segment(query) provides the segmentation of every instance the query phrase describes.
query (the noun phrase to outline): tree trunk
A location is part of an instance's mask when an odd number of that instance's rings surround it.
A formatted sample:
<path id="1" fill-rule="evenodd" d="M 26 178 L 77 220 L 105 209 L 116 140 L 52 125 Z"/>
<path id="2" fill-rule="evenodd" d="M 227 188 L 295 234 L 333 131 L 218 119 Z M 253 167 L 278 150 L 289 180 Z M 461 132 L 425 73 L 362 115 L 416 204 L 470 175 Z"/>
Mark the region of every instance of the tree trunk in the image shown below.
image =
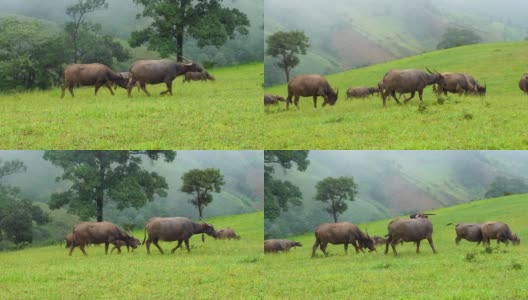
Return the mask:
<path id="1" fill-rule="evenodd" d="M 334 223 L 337 223 L 337 214 L 335 206 L 334 200 L 332 200 L 332 212 L 334 220 Z"/>
<path id="2" fill-rule="evenodd" d="M 202 205 L 199 205 L 199 215 L 201 221 L 203 217 L 203 209 Z M 201 236 L 202 242 L 206 241 L 205 240 L 205 238 L 203 232 Z"/>
<path id="3" fill-rule="evenodd" d="M 103 222 L 103 195 L 99 195 L 96 200 L 97 222 Z"/>
<path id="4" fill-rule="evenodd" d="M 177 60 L 178 62 L 182 62 L 183 60 L 183 32 L 176 34 L 177 50 Z"/>

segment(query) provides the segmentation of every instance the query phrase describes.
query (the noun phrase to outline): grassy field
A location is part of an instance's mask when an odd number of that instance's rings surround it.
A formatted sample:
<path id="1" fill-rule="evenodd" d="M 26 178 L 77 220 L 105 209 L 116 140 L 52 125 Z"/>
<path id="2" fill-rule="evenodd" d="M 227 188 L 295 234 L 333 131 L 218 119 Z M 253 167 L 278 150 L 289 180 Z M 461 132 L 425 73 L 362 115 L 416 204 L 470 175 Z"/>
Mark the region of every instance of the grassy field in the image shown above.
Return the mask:
<path id="1" fill-rule="evenodd" d="M 512 43 L 481 44 L 428 53 L 388 63 L 326 76 L 330 84 L 340 90 L 340 99 L 334 107 L 321 108 L 322 98 L 318 101 L 319 108 L 314 110 L 312 98 L 301 98 L 299 111 L 294 107 L 288 111 L 283 107 L 267 109 L 266 126 L 264 141 L 266 149 L 461 149 L 528 149 L 528 135 L 525 130 L 528 113 L 528 98 L 518 89 L 518 82 L 522 74 L 528 70 L 525 65 L 528 42 Z M 480 83 L 487 84 L 488 92 L 486 98 L 450 95 L 442 105 L 437 100 L 430 86 L 424 92 L 425 111 L 420 111 L 418 96 L 406 105 L 399 106 L 392 100 L 383 108 L 381 99 L 374 96 L 365 100 L 345 100 L 346 89 L 351 86 L 375 86 L 389 69 L 419 68 L 423 70 L 427 67 L 440 72 L 464 72 L 472 74 Z M 265 89 L 266 93 L 287 95 L 287 87 L 283 85 Z"/>
<path id="2" fill-rule="evenodd" d="M 314 237 L 313 232 L 288 238 L 302 242 L 303 246 L 286 253 L 267 255 L 264 260 L 265 268 L 265 280 L 264 287 L 269 298 L 299 298 L 307 296 L 311 299 L 506 299 L 528 299 L 528 286 L 525 281 L 528 275 L 528 247 L 526 243 L 528 236 L 528 222 L 524 214 L 528 209 L 528 195 L 517 195 L 501 198 L 477 201 L 434 211 L 438 215 L 430 217 L 434 227 L 433 238 L 437 254 L 433 254 L 426 240 L 421 243 L 420 254 L 415 254 L 415 247 L 411 242 L 397 248 L 399 255 L 395 257 L 390 251 L 388 255 L 383 254 L 384 248 L 368 254 L 356 254 L 353 247 L 349 247 L 349 256 L 345 256 L 342 245 L 329 245 L 327 249 L 331 254 L 325 258 L 319 250 L 316 258 L 310 258 Z M 520 235 L 522 245 L 514 247 L 501 244 L 499 248 L 492 240 L 492 253 L 487 253 L 482 246 L 462 240 L 459 246 L 455 246 L 455 231 L 453 226 L 446 226 L 447 223 L 494 221 L 506 221 L 512 230 Z M 386 235 L 389 219 L 360 225 L 363 230 L 368 229 L 369 235 Z"/>
<path id="3" fill-rule="evenodd" d="M 261 137 L 263 116 L 260 102 L 255 101 L 262 97 L 263 63 L 250 64 L 211 70 L 211 74 L 217 78 L 216 82 L 197 82 L 182 84 L 182 78 L 178 76 L 173 85 L 173 96 L 159 96 L 160 92 L 166 89 L 164 84 L 147 87 L 153 96 L 148 97 L 142 92 L 133 91 L 133 98 L 128 98 L 125 89 L 119 89 L 113 98 L 107 89 L 101 88 L 96 98 L 93 87 L 74 90 L 76 96 L 72 99 L 67 92 L 65 99 L 60 99 L 60 88 L 42 92 L 32 92 L 0 95 L 0 148 L 5 149 L 256 149 L 262 149 Z"/>
<path id="4" fill-rule="evenodd" d="M 0 253 L 0 287 L 3 299 L 174 299 L 178 298 L 193 299 L 214 299 L 263 298 L 262 269 L 263 212 L 218 218 L 207 220 L 217 228 L 230 226 L 241 236 L 241 240 L 215 240 L 209 237 L 202 244 L 199 234 L 190 240 L 191 250 L 190 254 L 179 250 L 174 254 L 161 255 L 155 247 L 151 248 L 152 255 L 147 256 L 145 247 L 141 246 L 132 253 L 115 254 L 104 256 L 104 246 L 92 246 L 87 249 L 88 256 L 84 257 L 77 248 L 70 258 L 66 249 L 56 246 L 37 248 L 7 253 Z M 163 243 L 162 248 L 167 251 L 174 247 L 174 243 Z M 135 232 L 135 236 L 143 240 L 143 230 Z"/>

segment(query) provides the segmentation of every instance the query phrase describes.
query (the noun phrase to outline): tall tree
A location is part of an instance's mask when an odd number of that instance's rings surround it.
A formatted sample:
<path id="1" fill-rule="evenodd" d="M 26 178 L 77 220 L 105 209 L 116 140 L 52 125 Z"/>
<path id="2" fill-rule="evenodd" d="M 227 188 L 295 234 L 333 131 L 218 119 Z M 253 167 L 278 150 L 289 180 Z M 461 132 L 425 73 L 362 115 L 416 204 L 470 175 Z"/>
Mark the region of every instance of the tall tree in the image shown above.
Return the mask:
<path id="1" fill-rule="evenodd" d="M 49 216 L 44 213 L 40 207 L 34 205 L 30 200 L 21 198 L 19 189 L 3 182 L 3 179 L 8 176 L 25 171 L 27 167 L 20 161 L 11 161 L 3 162 L 0 158 L 0 240 L 2 240 L 4 234 L 11 241 L 18 245 L 26 243 L 31 243 L 33 240 L 33 222 L 40 224 L 44 224 L 49 222 Z"/>
<path id="2" fill-rule="evenodd" d="M 56 181 L 64 180 L 71 183 L 68 190 L 52 194 L 49 204 L 51 209 L 57 209 L 67 205 L 69 212 L 79 215 L 84 220 L 96 216 L 98 222 L 103 222 L 103 206 L 106 201 L 113 201 L 120 210 L 129 207 L 139 208 L 145 205 L 147 201 L 153 201 L 156 196 L 166 197 L 168 186 L 164 177 L 155 172 L 150 172 L 142 168 L 143 157 L 154 161 L 164 157 L 165 162 L 173 162 L 177 153 L 173 151 L 45 151 L 44 159 L 63 169 L 63 173 Z"/>
<path id="3" fill-rule="evenodd" d="M 305 171 L 310 162 L 307 158 L 310 151 L 274 151 L 264 151 L 264 187 L 265 193 L 264 197 L 265 214 L 265 218 L 269 220 L 275 219 L 283 212 L 288 211 L 289 205 L 298 206 L 302 205 L 302 194 L 298 187 L 286 180 L 280 180 L 273 177 L 274 172 L 277 165 L 285 169 L 291 169 L 295 164 L 298 171 Z"/>
<path id="4" fill-rule="evenodd" d="M 95 11 L 99 10 L 103 10 L 108 8 L 108 3 L 106 3 L 106 0 L 77 0 L 77 4 L 67 7 L 66 14 L 72 18 L 72 22 L 67 22 L 65 28 L 67 32 L 71 39 L 74 51 L 74 62 L 78 63 L 80 59 L 80 54 L 79 43 L 81 28 L 87 24 L 85 19 L 88 14 Z"/>
<path id="5" fill-rule="evenodd" d="M 182 176 L 183 184 L 180 191 L 194 195 L 193 199 L 189 200 L 190 203 L 197 207 L 200 219 L 203 219 L 203 209 L 213 201 L 213 197 L 212 192 L 220 193 L 223 185 L 225 184 L 223 176 L 218 169 L 209 168 L 204 170 L 197 169 L 193 169 L 187 172 Z M 202 241 L 204 241 L 204 236 L 202 233 Z"/>
<path id="6" fill-rule="evenodd" d="M 151 25 L 145 29 L 133 32 L 129 40 L 131 47 L 138 47 L 147 43 L 149 50 L 158 51 L 164 58 L 176 53 L 177 60 L 182 62 L 183 54 L 184 37 L 189 36 L 196 40 L 198 47 L 202 48 L 209 45 L 220 47 L 229 39 L 234 39 L 236 33 L 247 35 L 250 23 L 246 15 L 237 9 L 231 9 L 222 6 L 222 0 L 133 0 L 144 7 L 141 16 L 152 19 Z"/>
<path id="7" fill-rule="evenodd" d="M 287 82 L 289 82 L 291 70 L 299 64 L 301 59 L 296 55 L 301 54 L 305 55 L 307 50 L 310 46 L 309 42 L 309 38 L 305 35 L 304 31 L 295 30 L 286 32 L 279 31 L 267 37 L 266 42 L 267 44 L 266 55 L 278 58 L 277 66 L 284 70 Z"/>
<path id="8" fill-rule="evenodd" d="M 437 49 L 444 49 L 456 47 L 465 45 L 481 43 L 482 42 L 482 38 L 472 30 L 464 28 L 449 27 L 446 31 L 442 37 L 441 41 L 437 44 Z"/>
<path id="9" fill-rule="evenodd" d="M 330 204 L 330 206 L 325 210 L 332 215 L 336 224 L 338 220 L 338 215 L 346 211 L 348 207 L 345 201 L 354 201 L 357 194 L 357 185 L 351 177 L 342 177 L 336 178 L 328 177 L 316 183 L 316 189 L 317 191 L 315 199 Z"/>

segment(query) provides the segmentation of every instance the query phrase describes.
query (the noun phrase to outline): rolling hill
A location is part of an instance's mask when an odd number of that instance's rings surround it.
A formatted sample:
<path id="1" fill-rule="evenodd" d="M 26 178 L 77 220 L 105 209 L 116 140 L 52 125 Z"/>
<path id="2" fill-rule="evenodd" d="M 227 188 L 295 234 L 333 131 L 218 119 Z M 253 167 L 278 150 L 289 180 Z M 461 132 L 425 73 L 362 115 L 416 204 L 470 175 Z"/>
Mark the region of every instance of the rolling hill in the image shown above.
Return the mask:
<path id="1" fill-rule="evenodd" d="M 98 299 L 141 298 L 145 299 L 182 297 L 197 299 L 226 298 L 263 298 L 262 265 L 263 261 L 262 246 L 263 237 L 262 232 L 263 212 L 249 214 L 223 217 L 207 220 L 217 228 L 231 227 L 241 236 L 241 240 L 215 240 L 209 237 L 202 244 L 199 234 L 190 240 L 191 252 L 178 251 L 174 254 L 161 255 L 155 248 L 148 257 L 143 246 L 131 253 L 104 255 L 104 246 L 92 246 L 87 249 L 88 256 L 84 258 L 77 248 L 69 258 L 67 249 L 56 245 L 11 252 L 0 253 L 0 287 L 3 291 L 2 298 L 9 299 L 29 298 Z M 159 243 L 166 250 L 174 247 L 174 243 Z M 133 232 L 138 239 L 143 240 L 143 231 Z"/>
<path id="2" fill-rule="evenodd" d="M 518 195 L 506 197 L 476 201 L 447 208 L 430 211 L 437 214 L 430 218 L 434 228 L 433 239 L 437 254 L 433 254 L 427 242 L 422 241 L 419 254 L 415 254 L 415 245 L 409 242 L 397 247 L 399 256 L 394 257 L 391 250 L 388 255 L 383 255 L 384 247 L 378 247 L 377 252 L 362 254 L 356 254 L 353 247 L 349 247 L 349 253 L 346 257 L 342 245 L 329 245 L 327 249 L 331 255 L 325 258 L 318 249 L 316 258 L 310 258 L 314 241 L 313 231 L 288 238 L 301 242 L 304 247 L 293 249 L 289 252 L 266 256 L 264 260 L 265 270 L 264 287 L 269 298 L 298 298 L 309 293 L 311 298 L 322 298 L 379 299 L 383 298 L 446 299 L 493 299 L 498 298 L 519 299 L 528 297 L 528 288 L 524 282 L 528 272 L 528 247 L 525 241 L 528 237 L 528 223 L 524 215 L 528 208 L 528 195 Z M 446 226 L 447 223 L 480 222 L 501 221 L 508 223 L 513 231 L 521 237 L 521 245 L 517 247 L 507 246 L 503 244 L 497 247 L 494 240 L 490 252 L 485 251 L 483 246 L 462 240 L 459 246 L 455 246 L 454 240 L 456 236 L 453 226 Z M 370 235 L 386 235 L 387 225 L 391 219 L 358 225 L 363 230 L 367 230 Z"/>
<path id="3" fill-rule="evenodd" d="M 527 71 L 525 66 L 528 42 L 513 42 L 472 45 L 427 53 L 399 60 L 326 76 L 331 85 L 340 90 L 340 99 L 334 107 L 313 109 L 312 99 L 304 98 L 300 101 L 300 110 L 293 108 L 286 112 L 281 108 L 268 110 L 264 140 L 266 149 L 466 149 L 528 149 L 528 137 L 524 131 L 525 121 L 528 117 L 528 111 L 526 107 L 528 100 L 518 88 L 518 82 L 522 74 Z M 388 70 L 415 68 L 425 70 L 426 67 L 441 72 L 464 72 L 472 74 L 480 83 L 487 85 L 488 91 L 486 97 L 463 97 L 450 95 L 444 102 L 438 102 L 430 87 L 425 90 L 424 97 L 425 109 L 418 107 L 419 101 L 417 97 L 407 105 L 397 106 L 393 101 L 389 101 L 386 108 L 382 107 L 381 100 L 375 97 L 365 100 L 345 100 L 345 90 L 351 86 L 376 86 Z M 285 84 L 271 88 L 265 89 L 266 93 L 284 95 L 288 93 Z"/>

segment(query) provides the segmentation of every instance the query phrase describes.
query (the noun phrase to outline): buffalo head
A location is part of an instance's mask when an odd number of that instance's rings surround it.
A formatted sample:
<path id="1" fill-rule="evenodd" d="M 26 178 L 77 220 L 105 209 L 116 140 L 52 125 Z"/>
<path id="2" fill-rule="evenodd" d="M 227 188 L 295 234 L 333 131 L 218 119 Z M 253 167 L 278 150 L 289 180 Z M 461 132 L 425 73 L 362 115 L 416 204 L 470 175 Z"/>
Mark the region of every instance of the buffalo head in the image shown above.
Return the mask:
<path id="1" fill-rule="evenodd" d="M 127 89 L 128 87 L 128 79 L 124 78 L 121 74 L 119 74 L 117 80 L 116 79 L 115 83 L 122 88 Z"/>
<path id="2" fill-rule="evenodd" d="M 362 240 L 358 240 L 358 241 L 362 248 L 367 248 L 370 250 L 369 252 L 375 251 L 376 249 L 374 245 L 374 241 L 372 240 L 368 234 L 368 231 L 366 231 L 367 239 Z"/>
<path id="3" fill-rule="evenodd" d="M 328 101 L 331 106 L 334 106 L 336 103 L 338 99 L 339 92 L 338 88 L 336 92 L 332 92 L 334 91 L 330 88 L 327 97 L 328 95 Z"/>
<path id="4" fill-rule="evenodd" d="M 513 234 L 511 238 L 512 244 L 515 245 L 519 245 L 520 243 L 520 238 L 516 235 L 518 234 Z"/>
<path id="5" fill-rule="evenodd" d="M 206 223 L 202 221 L 201 223 L 202 225 L 203 232 L 208 235 L 216 238 L 217 234 L 213 226 L 213 225 Z"/>

